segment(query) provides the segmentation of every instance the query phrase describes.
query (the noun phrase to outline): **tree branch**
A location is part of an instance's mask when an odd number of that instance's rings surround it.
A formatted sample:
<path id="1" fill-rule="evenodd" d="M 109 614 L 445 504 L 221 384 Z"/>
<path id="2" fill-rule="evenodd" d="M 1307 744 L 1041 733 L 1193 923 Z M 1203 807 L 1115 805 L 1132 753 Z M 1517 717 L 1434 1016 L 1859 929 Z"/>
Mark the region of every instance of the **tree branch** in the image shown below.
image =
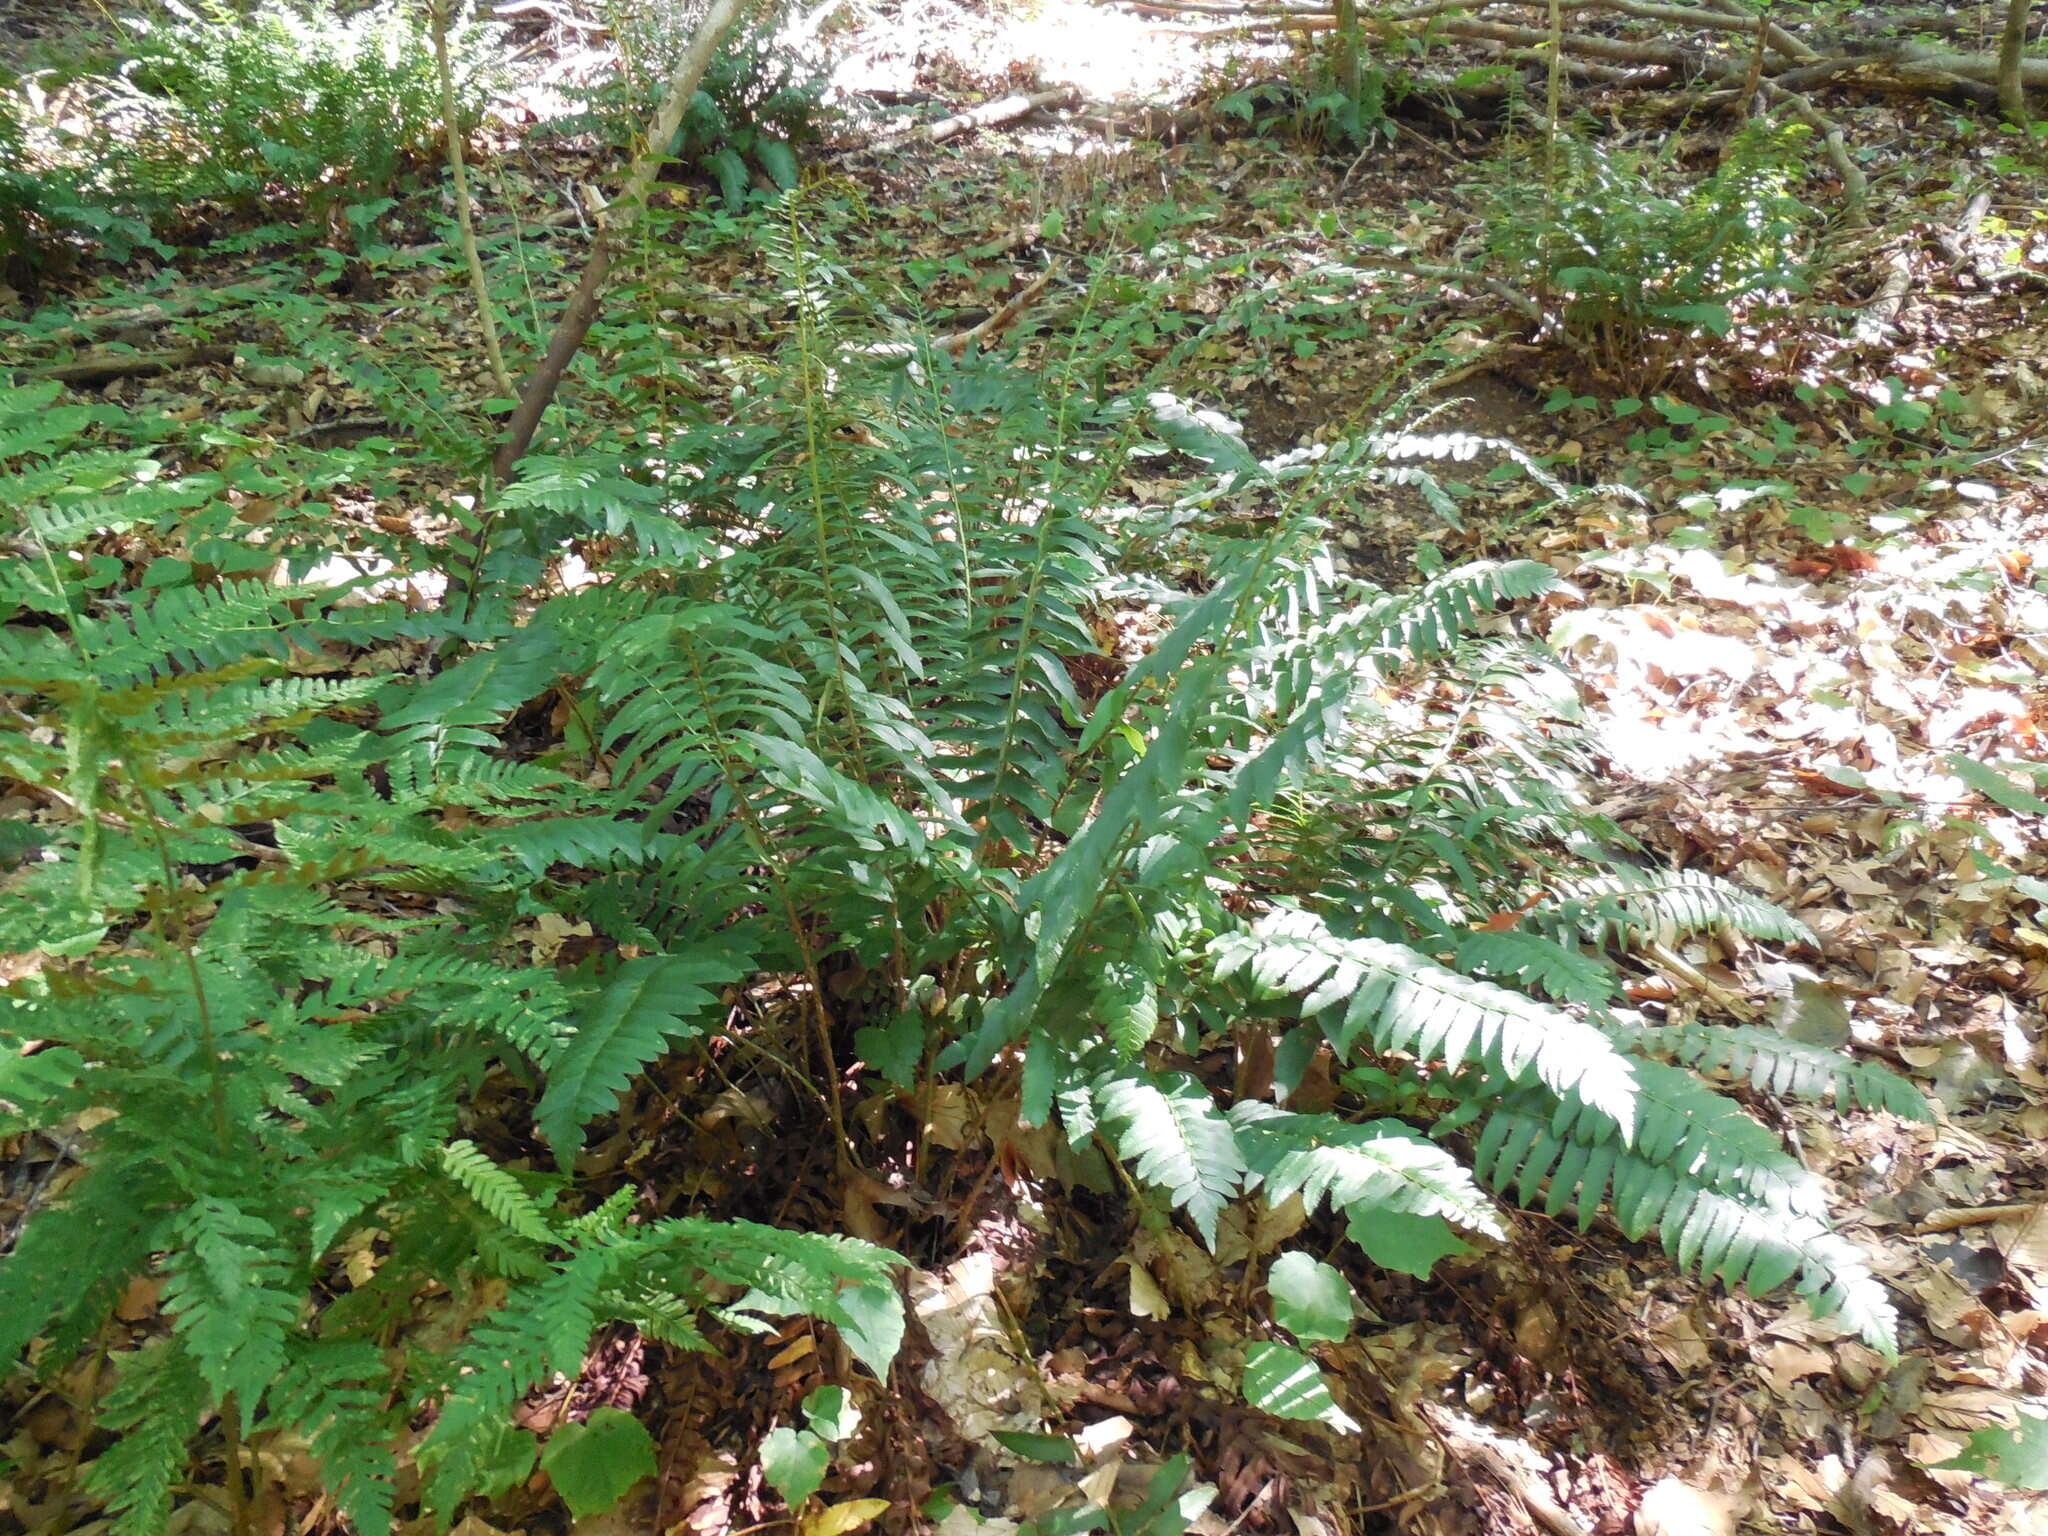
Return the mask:
<path id="1" fill-rule="evenodd" d="M 600 298 L 621 239 L 640 211 L 720 40 L 747 7 L 751 0 L 712 0 L 701 23 L 671 75 L 665 95 L 649 127 L 645 145 L 629 171 L 624 188 L 602 220 L 582 277 L 559 321 L 545 354 L 530 376 L 493 460 L 493 473 L 499 484 L 510 480 L 536 434 L 539 422 L 596 316 Z"/>

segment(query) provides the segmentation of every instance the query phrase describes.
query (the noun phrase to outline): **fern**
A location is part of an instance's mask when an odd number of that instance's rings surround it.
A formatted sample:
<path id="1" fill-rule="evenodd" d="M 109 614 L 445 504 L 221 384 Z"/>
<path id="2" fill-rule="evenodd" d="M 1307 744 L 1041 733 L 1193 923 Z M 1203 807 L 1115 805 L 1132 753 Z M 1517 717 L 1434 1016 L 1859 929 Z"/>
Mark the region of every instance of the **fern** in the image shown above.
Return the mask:
<path id="1" fill-rule="evenodd" d="M 456 1139 L 440 1149 L 439 1159 L 443 1171 L 499 1225 L 514 1235 L 543 1246 L 554 1246 L 558 1241 L 557 1234 L 538 1203 L 512 1174 L 487 1158 L 472 1142 Z"/>
<path id="2" fill-rule="evenodd" d="M 1600 1030 L 1503 988 L 1460 975 L 1401 945 L 1373 939 L 1337 940 L 1311 913 L 1281 910 L 1252 930 L 1226 935 L 1214 946 L 1215 975 L 1224 982 L 1241 975 L 1263 995 L 1301 995 L 1301 1014 L 1321 1021 L 1333 1044 L 1346 1055 L 1363 1039 L 1382 1052 L 1403 1052 L 1453 1068 L 1477 1064 L 1505 1083 L 1539 1082 L 1565 1103 L 1580 1107 L 1615 1126 L 1628 1127 L 1635 1118 L 1636 1076 L 1634 1066 Z"/>
<path id="3" fill-rule="evenodd" d="M 1237 1189 L 1246 1165 L 1230 1121 L 1220 1112 L 1210 1091 L 1192 1076 L 1118 1071 L 1095 1084 L 1105 1126 L 1114 1134 L 1119 1153 L 1132 1161 L 1138 1176 L 1164 1189 L 1178 1206 L 1185 1208 L 1206 1241 L 1214 1245 L 1217 1220 Z"/>
<path id="4" fill-rule="evenodd" d="M 1384 1212 L 1445 1219 L 1497 1238 L 1505 1234 L 1491 1204 L 1457 1160 L 1398 1120 L 1349 1123 L 1330 1115 L 1291 1113 L 1252 1100 L 1234 1105 L 1230 1116 L 1250 1172 L 1246 1182 L 1274 1205 L 1298 1193 L 1311 1212 L 1326 1202 L 1355 1222 L 1369 1222 Z"/>
<path id="5" fill-rule="evenodd" d="M 1575 931 L 1594 944 L 1673 943 L 1692 934 L 1725 930 L 1775 942 L 1810 945 L 1817 942 L 1806 926 L 1782 910 L 1716 876 L 1697 870 L 1651 871 L 1620 866 L 1571 882 L 1554 901 L 1532 913 L 1529 921 L 1546 929 Z"/>
<path id="6" fill-rule="evenodd" d="M 1847 1060 L 1835 1051 L 1754 1027 L 1685 1024 L 1641 1027 L 1629 1037 L 1632 1048 L 1680 1062 L 1722 1081 L 1747 1081 L 1755 1090 L 1780 1097 L 1831 1101 L 1838 1110 L 1876 1109 L 1923 1123 L 1933 1118 L 1924 1098 L 1912 1085 L 1889 1070 Z"/>
<path id="7" fill-rule="evenodd" d="M 704 986 L 737 980 L 752 970 L 748 957 L 729 950 L 710 949 L 700 954 L 678 955 L 628 962 L 591 1004 L 565 1045 L 550 1062 L 548 1087 L 536 1109 L 536 1124 L 565 1164 L 570 1160 L 582 1125 L 611 1104 L 633 1076 L 677 1039 L 701 1032 L 694 1020 L 719 1000 Z"/>
<path id="8" fill-rule="evenodd" d="M 207 1405 L 203 1385 L 173 1340 L 157 1340 L 122 1360 L 115 1387 L 101 1405 L 101 1421 L 121 1437 L 92 1461 L 85 1484 L 115 1514 L 112 1529 L 121 1536 L 148 1536 L 163 1529 L 170 1515 L 173 1490 L 184 1472 L 190 1428 Z"/>
<path id="9" fill-rule="evenodd" d="M 1544 565 L 1478 563 L 1393 593 L 1339 574 L 1319 511 L 1401 474 L 1402 434 L 1372 426 L 1323 453 L 1258 462 L 1234 433 L 1160 386 L 1148 404 L 1090 394 L 1084 350 L 1048 382 L 993 356 L 955 361 L 892 320 L 804 241 L 800 211 L 783 246 L 791 336 L 714 418 L 661 408 L 631 452 L 569 442 L 456 522 L 461 613 L 416 612 L 382 594 L 251 579 L 274 559 L 302 573 L 339 548 L 310 513 L 271 549 L 246 528 L 146 591 L 110 588 L 99 539 L 184 541 L 219 489 L 122 440 L 117 415 L 60 409 L 47 391 L 0 392 L 0 475 L 27 503 L 32 558 L 0 572 L 0 688 L 27 727 L 0 740 L 0 768 L 55 808 L 1 879 L 0 951 L 42 950 L 43 966 L 1 987 L 0 1127 L 78 1127 L 79 1172 L 28 1224 L 0 1276 L 0 1357 L 56 1370 L 94 1344 L 133 1279 L 160 1279 L 171 1332 L 123 1363 L 95 1485 L 126 1531 L 154 1530 L 213 1416 L 305 1445 L 357 1528 L 440 1519 L 531 1474 L 537 1447 L 513 1410 L 618 1322 L 680 1349 L 793 1313 L 828 1324 L 867 1369 L 886 1374 L 904 1327 L 889 1253 L 852 1240 L 695 1216 L 636 1221 L 636 1189 L 577 1165 L 584 1135 L 666 1055 L 716 1033 L 744 1034 L 821 1100 L 930 1086 L 929 1072 L 1010 1073 L 1027 1123 L 1058 1116 L 1086 1164 L 1105 1148 L 1212 1243 L 1233 1199 L 1300 1200 L 1379 1261 L 1423 1274 L 1465 1234 L 1503 1231 L 1487 1189 L 1664 1241 L 1686 1270 L 1759 1290 L 1789 1282 L 1882 1344 L 1889 1313 L 1852 1245 L 1826 1230 L 1823 1190 L 1762 1126 L 1663 1055 L 1778 1091 L 1911 1112 L 1919 1101 L 1884 1075 L 1736 1032 L 1646 1031 L 1612 1016 L 1612 947 L 1716 928 L 1804 943 L 1797 923 L 1721 881 L 1647 870 L 1577 789 L 1592 757 L 1558 670 L 1512 613 L 1555 580 Z M 1220 1092 L 1205 1067 L 1227 1035 L 1273 1025 L 1281 1089 L 1331 1048 L 1340 1098 L 1314 1114 Z M 1101 515 L 1146 432 L 1208 467 L 1167 506 Z M 474 1321 L 433 1346 L 403 1325 L 428 1291 Z M 602 571 L 583 591 L 531 587 L 569 539 Z M 365 456 L 304 467 L 309 485 L 383 472 Z M 830 1109 L 791 1127 L 859 1140 L 869 1128 Z M 1138 603 L 1157 611 L 1149 646 L 1112 621 Z M 539 748 L 531 724 L 548 712 L 570 724 Z"/>
<path id="10" fill-rule="evenodd" d="M 1551 1215 L 1577 1213 L 1583 1227 L 1608 1192 L 1617 1223 L 1631 1240 L 1654 1231 L 1680 1266 L 1762 1294 L 1792 1280 L 1817 1315 L 1833 1315 L 1889 1357 L 1896 1354 L 1896 1319 L 1883 1288 L 1856 1247 L 1827 1228 L 1817 1184 L 1779 1151 L 1762 1128 L 1724 1107 L 1718 1132 L 1698 1135 L 1665 1119 L 1663 1139 L 1629 1148 L 1618 1140 L 1559 1133 L 1538 1105 L 1492 1111 L 1474 1156 L 1480 1177 L 1532 1204 L 1547 1181 L 1542 1207 Z M 1686 1101 L 1682 1089 L 1663 1102 L 1667 1114 Z M 1666 1085 L 1675 1086 L 1684 1076 L 1673 1072 Z M 1730 1135 L 1739 1120 L 1750 1130 Z"/>
<path id="11" fill-rule="evenodd" d="M 321 1465 L 324 1481 L 345 1517 L 361 1532 L 384 1530 L 390 1526 L 395 1498 L 396 1459 L 392 1448 L 401 1427 L 383 1389 L 388 1370 L 379 1351 L 368 1342 L 301 1340 L 268 1398 L 269 1416 L 276 1426 L 301 1436 Z"/>

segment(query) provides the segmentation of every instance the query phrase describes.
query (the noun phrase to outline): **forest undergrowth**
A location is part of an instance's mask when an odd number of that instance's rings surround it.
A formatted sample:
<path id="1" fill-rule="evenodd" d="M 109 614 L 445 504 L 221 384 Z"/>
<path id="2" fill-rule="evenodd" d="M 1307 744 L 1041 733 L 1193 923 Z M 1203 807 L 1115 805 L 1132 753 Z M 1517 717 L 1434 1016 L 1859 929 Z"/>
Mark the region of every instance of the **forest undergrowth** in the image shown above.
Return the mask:
<path id="1" fill-rule="evenodd" d="M 539 357 L 645 81 L 579 95 L 582 116 L 471 158 L 472 252 L 440 180 L 435 133 L 495 89 L 487 35 L 462 33 L 444 78 L 367 28 L 293 89 L 340 90 L 375 56 L 413 140 L 347 146 L 346 177 L 291 156 L 268 181 L 0 183 L 23 242 L 0 397 L 0 495 L 20 511 L 0 581 L 5 1197 L 6 1523 L 20 1531 L 673 1529 L 1424 1530 L 2027 1529 L 2044 1455 L 2041 1001 L 2048 991 L 2043 399 L 2034 317 L 2048 267 L 2036 168 L 1998 139 L 1895 178 L 1876 229 L 1845 233 L 1824 215 L 1826 162 L 1798 122 L 1632 136 L 1534 112 L 1457 130 L 1223 80 L 1207 93 L 1213 142 L 1102 144 L 1031 128 L 998 143 L 878 148 L 760 60 L 706 82 L 536 447 L 501 484 L 488 467 L 519 360 Z M 138 121 L 172 137 L 254 57 L 197 32 L 138 74 Z"/>

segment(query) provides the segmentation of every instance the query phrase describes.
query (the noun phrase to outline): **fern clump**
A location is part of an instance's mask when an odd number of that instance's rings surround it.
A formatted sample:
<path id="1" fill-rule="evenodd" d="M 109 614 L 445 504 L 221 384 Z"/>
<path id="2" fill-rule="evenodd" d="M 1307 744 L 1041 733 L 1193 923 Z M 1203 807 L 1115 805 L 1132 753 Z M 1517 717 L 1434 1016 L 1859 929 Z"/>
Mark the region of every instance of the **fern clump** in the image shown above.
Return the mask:
<path id="1" fill-rule="evenodd" d="M 291 1433 L 311 1446 L 337 1504 L 360 1531 L 391 1528 L 398 1442 L 412 1412 L 431 1413 L 424 1505 L 445 1523 L 463 1498 L 504 1488 L 532 1469 L 534 1437 L 509 1427 L 510 1406 L 554 1372 L 576 1372 L 594 1329 L 618 1321 L 678 1347 L 702 1347 L 695 1318 L 715 1304 L 738 1318 L 803 1311 L 838 1324 L 857 1357 L 884 1371 L 900 1331 L 888 1253 L 849 1240 L 692 1218 L 632 1224 L 626 1199 L 596 1204 L 559 1174 L 507 1167 L 461 1132 L 471 1085 L 506 1071 L 548 1083 L 534 1111 L 567 1164 L 586 1118 L 659 1043 L 702 1032 L 722 986 L 759 964 L 741 947 L 649 954 L 572 974 L 526 959 L 490 935 L 517 902 L 547 904 L 552 853 L 600 859 L 598 838 L 553 832 L 606 809 L 561 774 L 493 758 L 478 727 L 526 697 L 515 643 L 429 680 L 347 670 L 349 649 L 418 634 L 417 619 L 395 602 L 345 606 L 349 590 L 187 572 L 133 603 L 109 601 L 98 539 L 157 536 L 212 497 L 212 476 L 173 477 L 154 454 L 94 441 L 106 423 L 48 386 L 0 391 L 0 494 L 26 515 L 17 558 L 0 568 L 0 696 L 21 728 L 0 739 L 0 771 L 61 812 L 15 848 L 0 909 L 0 951 L 20 958 L 0 994 L 0 1134 L 59 1133 L 83 1171 L 29 1220 L 0 1274 L 0 1359 L 55 1372 L 101 1335 L 119 1295 L 138 1276 L 160 1279 L 167 1331 L 122 1354 L 101 1421 L 121 1435 L 89 1478 L 123 1533 L 161 1531 L 202 1423 L 228 1421 L 231 1436 Z M 391 1341 L 423 1285 L 469 1299 L 483 1319 L 455 1358 Z M 345 1256 L 377 1245 L 373 1270 L 344 1277 Z"/>
<path id="2" fill-rule="evenodd" d="M 1634 364 L 1645 349 L 1666 350 L 1691 334 L 1729 335 L 1738 306 L 1766 292 L 1805 286 L 1799 241 L 1812 222 L 1811 209 L 1794 194 L 1807 129 L 1753 119 L 1734 134 L 1714 172 L 1672 191 L 1658 190 L 1673 178 L 1665 157 L 1604 148 L 1569 132 L 1556 134 L 1551 182 L 1529 174 L 1530 146 L 1499 162 L 1479 191 L 1489 258 L 1503 276 L 1555 311 L 1567 337 L 1596 349 L 1610 368 Z"/>
<path id="3" fill-rule="evenodd" d="M 135 1277 L 161 1280 L 165 1323 L 121 1356 L 102 1420 L 121 1437 L 91 1474 L 122 1535 L 160 1530 L 199 1433 L 303 1440 L 348 1519 L 372 1531 L 419 1511 L 438 1520 L 532 1475 L 539 1449 L 513 1410 L 614 1322 L 675 1349 L 791 1312 L 823 1319 L 869 1369 L 885 1374 L 903 1330 L 888 1252 L 847 1238 L 643 1208 L 638 1190 L 584 1178 L 583 1141 L 659 1061 L 718 1032 L 758 1032 L 836 1169 L 868 1152 L 849 1094 L 920 1096 L 938 1074 L 999 1075 L 1025 1124 L 1058 1123 L 1078 1153 L 1214 1239 L 1234 1202 L 1301 1197 L 1377 1263 L 1417 1274 L 1506 1223 L 1498 1198 L 1660 1239 L 1684 1269 L 1763 1292 L 1787 1284 L 1886 1351 L 1895 1346 L 1886 1298 L 1799 1161 L 1706 1076 L 1914 1114 L 1918 1096 L 1884 1073 L 1757 1039 L 1645 1027 L 1617 1006 L 1620 951 L 1714 928 L 1780 944 L 1807 938 L 1794 920 L 1710 877 L 1657 873 L 1578 793 L 1590 752 L 1556 663 L 1515 618 L 1556 576 L 1534 561 L 1478 561 L 1393 592 L 1340 573 L 1321 511 L 1418 472 L 1384 430 L 1262 462 L 1224 421 L 1160 388 L 1135 397 L 1091 388 L 1081 350 L 1034 376 L 1004 358 L 938 349 L 803 244 L 801 217 L 781 250 L 789 339 L 716 413 L 664 418 L 629 450 L 567 441 L 462 518 L 446 558 L 465 579 L 450 611 L 417 612 L 366 577 L 336 586 L 278 581 L 312 552 L 215 544 L 131 593 L 102 541 L 162 541 L 213 506 L 221 480 L 126 439 L 118 415 L 59 403 L 56 385 L 0 392 L 0 498 L 26 510 L 17 559 L 0 568 L 0 769 L 48 808 L 1 877 L 0 951 L 32 958 L 0 992 L 0 1135 L 84 1126 L 61 1198 L 33 1214 L 0 1276 L 0 1357 L 52 1372 L 97 1342 Z M 1105 515 L 1138 444 L 1196 466 L 1172 504 Z M 1204 1064 L 1246 1030 L 1273 1037 L 1272 1089 L 1218 1083 Z M 439 1350 L 407 1331 L 415 1297 L 432 1286 L 475 1317 Z M 589 933 L 577 964 L 539 957 L 514 936 L 530 920 Z M 575 723 L 539 758 L 513 722 L 546 698 Z M 538 579 L 566 545 L 591 552 L 605 579 L 558 591 Z M 1131 608 L 1147 611 L 1149 643 L 1116 650 L 1103 638 Z M 1312 1110 L 1294 1092 L 1320 1059 L 1338 1095 Z M 1287 1375 L 1270 1345 L 1249 1380 Z"/>
<path id="4" fill-rule="evenodd" d="M 167 208 L 196 197 L 255 207 L 281 192 L 304 205 L 317 222 L 337 207 L 386 195 L 412 158 L 432 149 L 442 129 L 442 107 L 428 7 L 391 0 L 351 9 L 326 0 L 265 0 L 248 11 L 221 0 L 166 0 L 166 19 L 134 22 L 133 55 L 116 78 L 101 81 L 93 97 L 113 145 L 95 171 L 114 194 L 146 208 Z M 464 132 L 473 127 L 492 78 L 495 31 L 479 23 L 454 21 L 448 41 Z"/>

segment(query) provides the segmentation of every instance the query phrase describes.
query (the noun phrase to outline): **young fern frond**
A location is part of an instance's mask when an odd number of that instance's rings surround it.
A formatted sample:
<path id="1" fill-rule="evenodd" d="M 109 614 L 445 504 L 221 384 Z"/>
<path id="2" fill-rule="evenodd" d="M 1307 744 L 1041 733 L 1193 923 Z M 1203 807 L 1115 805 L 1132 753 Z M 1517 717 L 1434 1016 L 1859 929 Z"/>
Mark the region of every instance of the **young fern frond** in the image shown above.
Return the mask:
<path id="1" fill-rule="evenodd" d="M 155 1536 L 169 1521 L 173 1492 L 185 1473 L 191 1427 L 207 1406 L 205 1384 L 175 1339 L 157 1339 L 122 1359 L 115 1387 L 100 1406 L 101 1423 L 121 1436 L 92 1462 L 84 1480 L 87 1490 L 103 1500 L 114 1517 L 111 1529 L 115 1536 Z"/>
<path id="2" fill-rule="evenodd" d="M 1698 932 L 1728 931 L 1771 942 L 1811 945 L 1816 942 L 1810 930 L 1790 914 L 1714 875 L 1695 869 L 1644 870 L 1618 865 L 1602 873 L 1571 881 L 1555 900 L 1533 910 L 1524 921 L 1543 930 L 1576 932 L 1591 944 L 1624 946 L 1648 942 L 1671 944 Z"/>
<path id="3" fill-rule="evenodd" d="M 266 1417 L 272 1426 L 301 1435 L 321 1467 L 323 1480 L 341 1511 L 360 1533 L 389 1529 L 394 1511 L 397 1464 L 392 1448 L 402 1427 L 402 1408 L 387 1402 L 388 1368 L 375 1344 L 367 1341 L 296 1340 L 286 1369 L 268 1395 Z"/>
<path id="4" fill-rule="evenodd" d="M 1475 1185 L 1471 1174 L 1450 1154 L 1397 1120 L 1350 1123 L 1332 1115 L 1291 1112 L 1248 1099 L 1233 1106 L 1229 1115 L 1248 1167 L 1247 1186 L 1258 1189 L 1272 1205 L 1298 1193 L 1311 1213 L 1326 1202 L 1355 1222 L 1369 1222 L 1382 1212 L 1441 1218 L 1497 1238 L 1505 1235 L 1491 1202 Z"/>
<path id="5" fill-rule="evenodd" d="M 1207 1087 L 1188 1074 L 1152 1074 L 1136 1068 L 1117 1067 L 1092 1084 L 1104 1127 L 1113 1134 L 1119 1155 L 1131 1161 L 1138 1177 L 1165 1190 L 1177 1205 L 1186 1209 L 1205 1241 L 1214 1246 L 1218 1217 L 1237 1191 L 1246 1164 L 1232 1127 Z"/>

